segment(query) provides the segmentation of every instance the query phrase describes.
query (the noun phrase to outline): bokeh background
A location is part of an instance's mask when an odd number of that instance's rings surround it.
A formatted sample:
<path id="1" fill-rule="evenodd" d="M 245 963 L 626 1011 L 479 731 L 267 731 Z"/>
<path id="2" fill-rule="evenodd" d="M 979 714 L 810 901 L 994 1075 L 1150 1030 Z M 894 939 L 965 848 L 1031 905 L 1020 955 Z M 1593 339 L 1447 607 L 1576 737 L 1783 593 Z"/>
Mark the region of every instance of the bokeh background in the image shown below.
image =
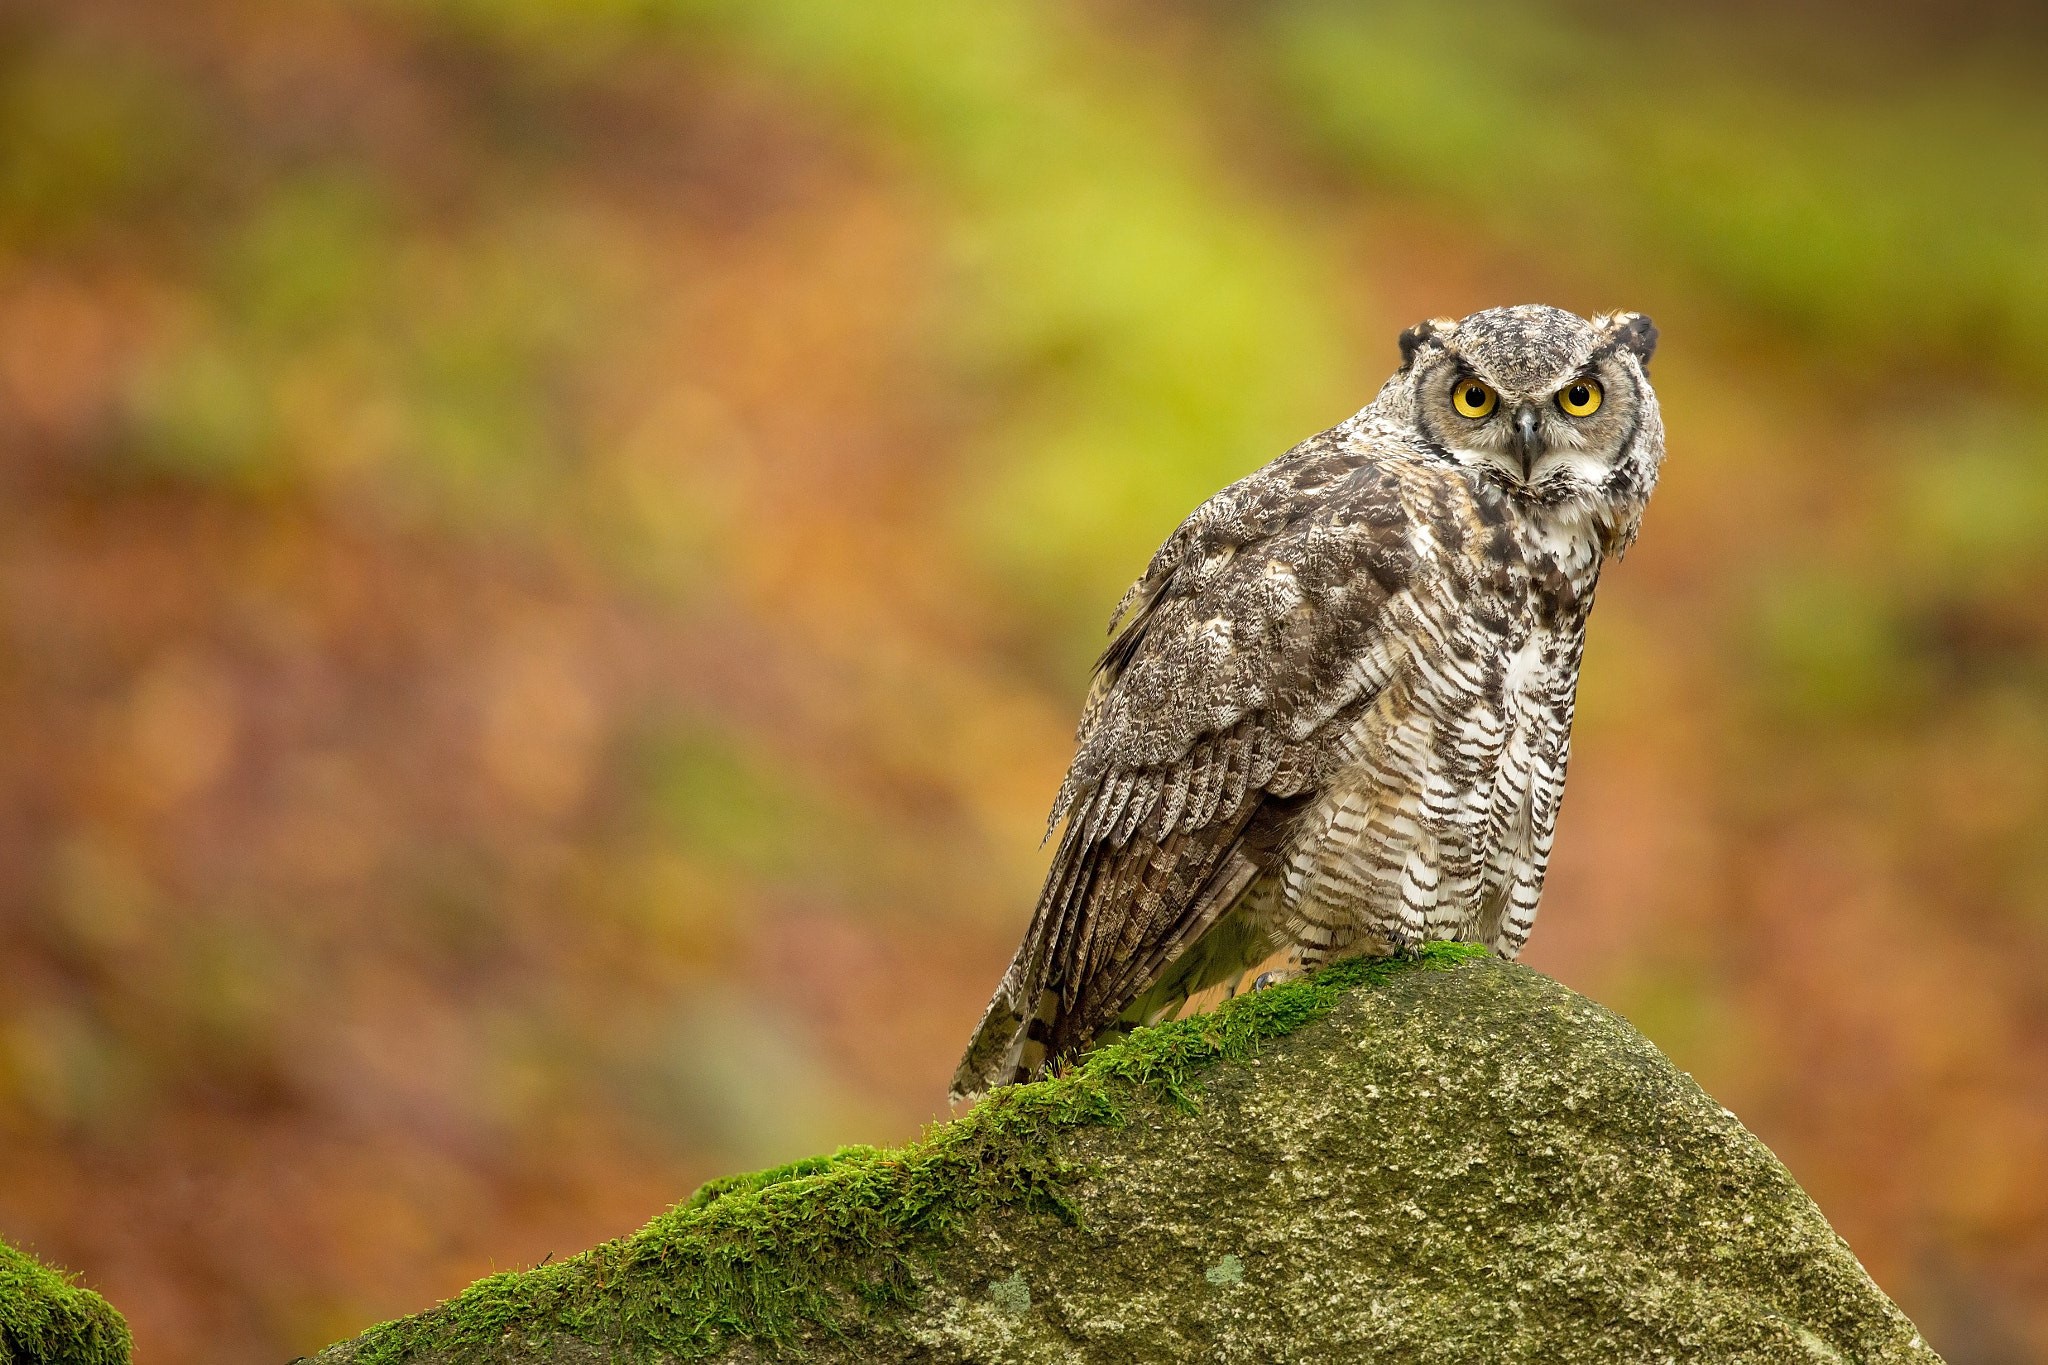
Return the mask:
<path id="1" fill-rule="evenodd" d="M 1413 320 L 1519 300 L 1654 313 L 1671 457 L 1640 546 L 1602 585 L 1554 874 L 1528 961 L 1627 1014 L 1767 1140 L 1955 1365 L 2048 1359 L 2048 85 L 2032 5 L 1146 3 L 1142 0 L 302 0 L 10 0 L 0 7 L 0 1236 L 81 1272 L 130 1316 L 144 1365 L 282 1360 L 511 1268 L 628 1231 L 711 1175 L 919 1129 L 1019 932 L 1046 856 L 1037 841 L 1110 603 L 1174 522 L 1211 491 L 1368 400 Z"/>

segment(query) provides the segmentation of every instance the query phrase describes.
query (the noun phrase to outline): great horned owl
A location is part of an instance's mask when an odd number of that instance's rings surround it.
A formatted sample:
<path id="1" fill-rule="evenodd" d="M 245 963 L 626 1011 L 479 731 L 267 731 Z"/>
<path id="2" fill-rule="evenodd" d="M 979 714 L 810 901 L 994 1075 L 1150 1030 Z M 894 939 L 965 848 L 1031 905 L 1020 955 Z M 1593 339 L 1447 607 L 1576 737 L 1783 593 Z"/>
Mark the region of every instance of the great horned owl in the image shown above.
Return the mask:
<path id="1" fill-rule="evenodd" d="M 1233 992 L 1259 969 L 1298 971 L 1339 956 L 1393 953 L 1424 939 L 1471 940 L 1514 958 L 1533 926 L 1563 788 L 1585 622 L 1604 560 L 1632 543 L 1663 459 L 1663 427 L 1646 372 L 1658 334 L 1645 316 L 1623 313 L 1585 319 L 1551 307 L 1521 306 L 1426 322 L 1401 334 L 1401 366 L 1368 407 L 1207 500 L 1170 536 L 1120 603 L 1080 721 L 1078 751 L 1054 804 L 1049 830 L 1067 822 L 1027 933 L 952 1082 L 956 1099 L 1037 1073 L 1112 1031 L 1174 1015 L 1194 996 Z"/>

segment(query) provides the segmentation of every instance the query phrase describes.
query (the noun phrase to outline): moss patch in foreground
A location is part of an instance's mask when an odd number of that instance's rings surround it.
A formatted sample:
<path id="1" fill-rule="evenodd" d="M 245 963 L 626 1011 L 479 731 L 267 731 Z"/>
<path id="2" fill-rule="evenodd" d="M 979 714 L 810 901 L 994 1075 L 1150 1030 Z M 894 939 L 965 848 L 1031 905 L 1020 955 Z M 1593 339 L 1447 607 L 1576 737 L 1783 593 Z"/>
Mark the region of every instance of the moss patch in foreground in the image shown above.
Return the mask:
<path id="1" fill-rule="evenodd" d="M 99 1295 L 74 1284 L 69 1277 L 0 1242 L 0 1360 L 12 1365 L 126 1365 L 130 1358 L 131 1338 L 124 1319 Z"/>
<path id="2" fill-rule="evenodd" d="M 1447 969 L 1486 954 L 1473 944 L 1427 944 L 1411 960 L 1356 960 L 1228 1002 L 1220 1011 L 1135 1031 L 1051 1080 L 1000 1089 L 960 1119 L 934 1126 L 921 1140 L 897 1149 L 852 1148 L 755 1174 L 716 1180 L 638 1232 L 557 1264 L 488 1277 L 434 1311 L 374 1328 L 354 1344 L 354 1365 L 392 1365 L 416 1357 L 457 1358 L 518 1333 L 538 1353 L 556 1336 L 626 1357 L 704 1358 L 737 1339 L 785 1343 L 811 1323 L 830 1333 L 910 1296 L 919 1250 L 936 1245 L 976 1210 L 998 1203 L 1048 1211 L 1079 1223 L 1069 1192 L 1082 1172 L 1058 1157 L 1051 1137 L 1067 1129 L 1120 1123 L 1134 1103 L 1159 1101 L 1192 1109 L 1195 1074 L 1210 1063 L 1249 1058 L 1261 1044 L 1329 1014 L 1345 991 L 1412 970 Z"/>

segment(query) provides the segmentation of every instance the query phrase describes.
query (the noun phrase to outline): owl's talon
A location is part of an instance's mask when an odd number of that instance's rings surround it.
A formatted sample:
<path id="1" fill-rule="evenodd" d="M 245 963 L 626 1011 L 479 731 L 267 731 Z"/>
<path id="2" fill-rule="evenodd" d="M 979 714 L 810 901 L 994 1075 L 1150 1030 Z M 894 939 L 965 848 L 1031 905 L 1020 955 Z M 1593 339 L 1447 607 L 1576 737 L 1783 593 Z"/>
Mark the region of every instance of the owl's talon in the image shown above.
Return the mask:
<path id="1" fill-rule="evenodd" d="M 1421 940 L 1402 931 L 1390 931 L 1386 936 L 1388 951 L 1386 956 L 1392 959 L 1405 962 L 1419 961 L 1422 955 L 1421 948 Z"/>

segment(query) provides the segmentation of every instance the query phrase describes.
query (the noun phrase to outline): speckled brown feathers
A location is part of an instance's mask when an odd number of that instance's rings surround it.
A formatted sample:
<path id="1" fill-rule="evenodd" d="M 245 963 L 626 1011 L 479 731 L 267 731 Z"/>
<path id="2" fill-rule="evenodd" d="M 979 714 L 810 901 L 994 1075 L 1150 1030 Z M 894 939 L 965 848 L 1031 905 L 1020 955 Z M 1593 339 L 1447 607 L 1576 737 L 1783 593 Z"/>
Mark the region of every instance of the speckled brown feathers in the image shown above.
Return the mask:
<path id="1" fill-rule="evenodd" d="M 1636 314 L 1587 321 L 1552 308 L 1512 308 L 1425 324 L 1402 335 L 1403 366 L 1369 407 L 1211 498 L 1171 535 L 1121 603 L 1081 719 L 1078 751 L 1051 813 L 1066 824 L 1032 923 L 955 1076 L 956 1096 L 1028 1076 L 1116 1027 L 1171 1013 L 1194 991 L 1230 981 L 1277 951 L 1297 965 L 1434 938 L 1467 938 L 1515 955 L 1533 920 L 1563 780 L 1583 626 L 1602 562 L 1632 540 L 1662 457 L 1662 431 L 1644 370 L 1656 333 Z M 1454 385 L 1475 383 L 1498 395 L 1498 421 L 1461 418 L 1448 403 Z M 1598 386 L 1601 411 L 1575 420 L 1559 405 L 1568 384 Z"/>

